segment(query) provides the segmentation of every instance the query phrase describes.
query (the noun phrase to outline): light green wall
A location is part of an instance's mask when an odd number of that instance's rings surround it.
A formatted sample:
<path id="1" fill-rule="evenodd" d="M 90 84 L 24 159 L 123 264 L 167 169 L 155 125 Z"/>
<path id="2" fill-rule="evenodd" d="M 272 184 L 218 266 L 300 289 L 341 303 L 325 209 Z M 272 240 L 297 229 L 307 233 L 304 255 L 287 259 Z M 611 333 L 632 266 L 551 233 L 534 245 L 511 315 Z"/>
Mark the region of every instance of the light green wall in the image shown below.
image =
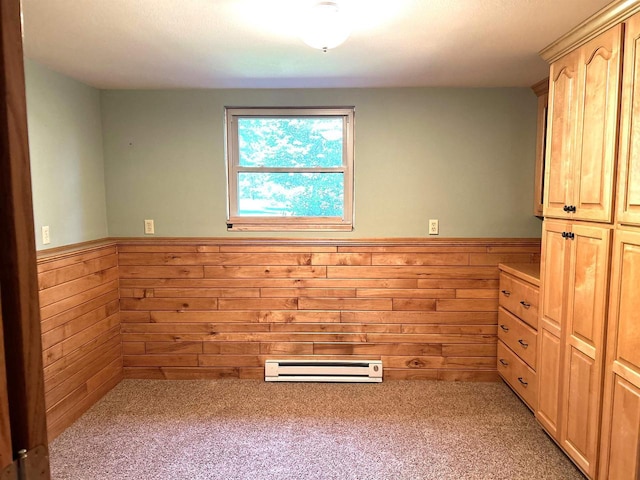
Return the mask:
<path id="1" fill-rule="evenodd" d="M 288 236 L 369 238 L 374 237 L 426 237 L 428 218 L 440 219 L 440 237 L 539 237 L 541 223 L 531 215 L 535 142 L 536 98 L 528 88 L 485 89 L 423 88 L 388 89 L 99 91 L 26 59 L 25 66 L 36 241 L 38 250 L 111 236 L 143 236 L 143 219 L 154 218 L 157 236 Z M 355 199 L 355 228 L 354 232 L 262 233 L 231 233 L 226 231 L 226 181 L 223 136 L 223 106 L 324 106 L 356 106 Z M 52 243 L 43 247 L 40 226 L 50 225 Z"/>
<path id="2" fill-rule="evenodd" d="M 347 233 L 300 233 L 296 236 L 368 237 L 426 237 L 428 218 L 440 219 L 440 237 L 540 237 L 540 222 L 532 215 L 536 117 L 536 97 L 527 88 L 480 89 L 427 88 L 395 89 L 101 91 L 109 235 L 114 236 L 143 236 L 143 219 L 155 219 L 156 236 L 252 236 L 246 233 L 226 232 L 226 185 L 223 134 L 224 106 L 355 106 L 355 230 Z M 272 232 L 253 235 L 279 236 Z"/>
<path id="3" fill-rule="evenodd" d="M 25 60 L 26 89 L 29 144 L 31 164 L 36 249 L 48 248 L 108 237 L 107 223 L 100 100 L 100 91 L 52 71 L 32 61 Z M 51 243 L 43 246 L 41 228 L 44 224 L 50 227 Z"/>

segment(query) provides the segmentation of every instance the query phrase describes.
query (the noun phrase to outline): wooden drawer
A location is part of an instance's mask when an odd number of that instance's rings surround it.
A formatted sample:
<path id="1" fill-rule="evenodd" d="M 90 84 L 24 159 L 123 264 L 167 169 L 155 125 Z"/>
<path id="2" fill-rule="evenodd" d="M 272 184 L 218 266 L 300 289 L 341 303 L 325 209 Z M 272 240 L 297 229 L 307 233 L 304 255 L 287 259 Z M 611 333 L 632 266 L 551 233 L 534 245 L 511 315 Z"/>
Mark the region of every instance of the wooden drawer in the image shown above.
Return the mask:
<path id="1" fill-rule="evenodd" d="M 530 408 L 535 411 L 537 404 L 537 378 L 536 373 L 532 370 L 509 349 L 500 339 L 497 346 L 497 365 L 499 373 L 511 387 Z"/>
<path id="2" fill-rule="evenodd" d="M 504 342 L 512 351 L 530 367 L 534 370 L 536 369 L 537 343 L 537 331 L 533 329 L 503 308 L 499 306 L 498 317 L 498 338 Z"/>
<path id="3" fill-rule="evenodd" d="M 538 298 L 539 288 L 504 272 L 500 273 L 500 284 L 499 305 L 509 311 L 537 330 L 538 314 Z"/>

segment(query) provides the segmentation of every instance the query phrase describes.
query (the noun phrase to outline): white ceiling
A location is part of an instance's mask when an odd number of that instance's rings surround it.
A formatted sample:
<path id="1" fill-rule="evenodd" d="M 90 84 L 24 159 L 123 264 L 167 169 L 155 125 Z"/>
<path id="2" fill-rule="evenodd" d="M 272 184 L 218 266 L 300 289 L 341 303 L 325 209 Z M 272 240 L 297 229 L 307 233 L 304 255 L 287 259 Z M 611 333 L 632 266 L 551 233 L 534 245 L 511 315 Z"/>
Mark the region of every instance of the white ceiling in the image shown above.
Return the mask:
<path id="1" fill-rule="evenodd" d="M 529 86 L 547 75 L 548 68 L 536 53 L 611 1 L 603 0 L 338 0 L 344 13 L 349 15 L 353 23 L 352 34 L 344 44 L 326 53 L 306 46 L 297 36 L 298 17 L 314 0 L 23 0 L 24 50 L 26 56 L 55 70 L 98 88 L 112 89 L 195 88 L 276 88 L 440 86 L 475 87 Z"/>

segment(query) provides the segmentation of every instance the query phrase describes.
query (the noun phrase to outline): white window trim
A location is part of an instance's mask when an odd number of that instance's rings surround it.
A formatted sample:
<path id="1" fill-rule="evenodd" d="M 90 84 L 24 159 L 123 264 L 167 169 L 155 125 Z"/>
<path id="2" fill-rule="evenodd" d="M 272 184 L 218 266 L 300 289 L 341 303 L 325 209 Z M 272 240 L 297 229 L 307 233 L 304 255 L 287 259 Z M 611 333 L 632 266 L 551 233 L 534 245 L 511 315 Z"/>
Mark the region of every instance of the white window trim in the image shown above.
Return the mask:
<path id="1" fill-rule="evenodd" d="M 227 171 L 227 231 L 349 231 L 353 230 L 354 208 L 354 177 L 353 172 L 355 107 L 292 107 L 247 108 L 225 107 L 225 136 Z M 295 169 L 287 168 L 243 167 L 239 166 L 237 117 L 303 117 L 340 116 L 344 119 L 343 124 L 344 134 L 343 163 L 341 167 Z M 275 172 L 337 172 L 344 173 L 344 217 L 292 217 L 238 216 L 238 174 L 244 171 Z"/>

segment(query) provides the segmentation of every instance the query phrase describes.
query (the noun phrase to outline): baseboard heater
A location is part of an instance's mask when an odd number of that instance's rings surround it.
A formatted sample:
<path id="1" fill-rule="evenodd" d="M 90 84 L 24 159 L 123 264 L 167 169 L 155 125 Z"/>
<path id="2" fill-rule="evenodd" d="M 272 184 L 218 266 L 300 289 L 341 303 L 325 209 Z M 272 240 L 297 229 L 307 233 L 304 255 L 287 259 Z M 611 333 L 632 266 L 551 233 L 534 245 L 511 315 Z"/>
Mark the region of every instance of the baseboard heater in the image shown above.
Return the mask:
<path id="1" fill-rule="evenodd" d="M 310 382 L 341 382 L 374 383 L 382 382 L 383 371 L 382 362 L 377 360 L 265 360 L 265 381 Z"/>

